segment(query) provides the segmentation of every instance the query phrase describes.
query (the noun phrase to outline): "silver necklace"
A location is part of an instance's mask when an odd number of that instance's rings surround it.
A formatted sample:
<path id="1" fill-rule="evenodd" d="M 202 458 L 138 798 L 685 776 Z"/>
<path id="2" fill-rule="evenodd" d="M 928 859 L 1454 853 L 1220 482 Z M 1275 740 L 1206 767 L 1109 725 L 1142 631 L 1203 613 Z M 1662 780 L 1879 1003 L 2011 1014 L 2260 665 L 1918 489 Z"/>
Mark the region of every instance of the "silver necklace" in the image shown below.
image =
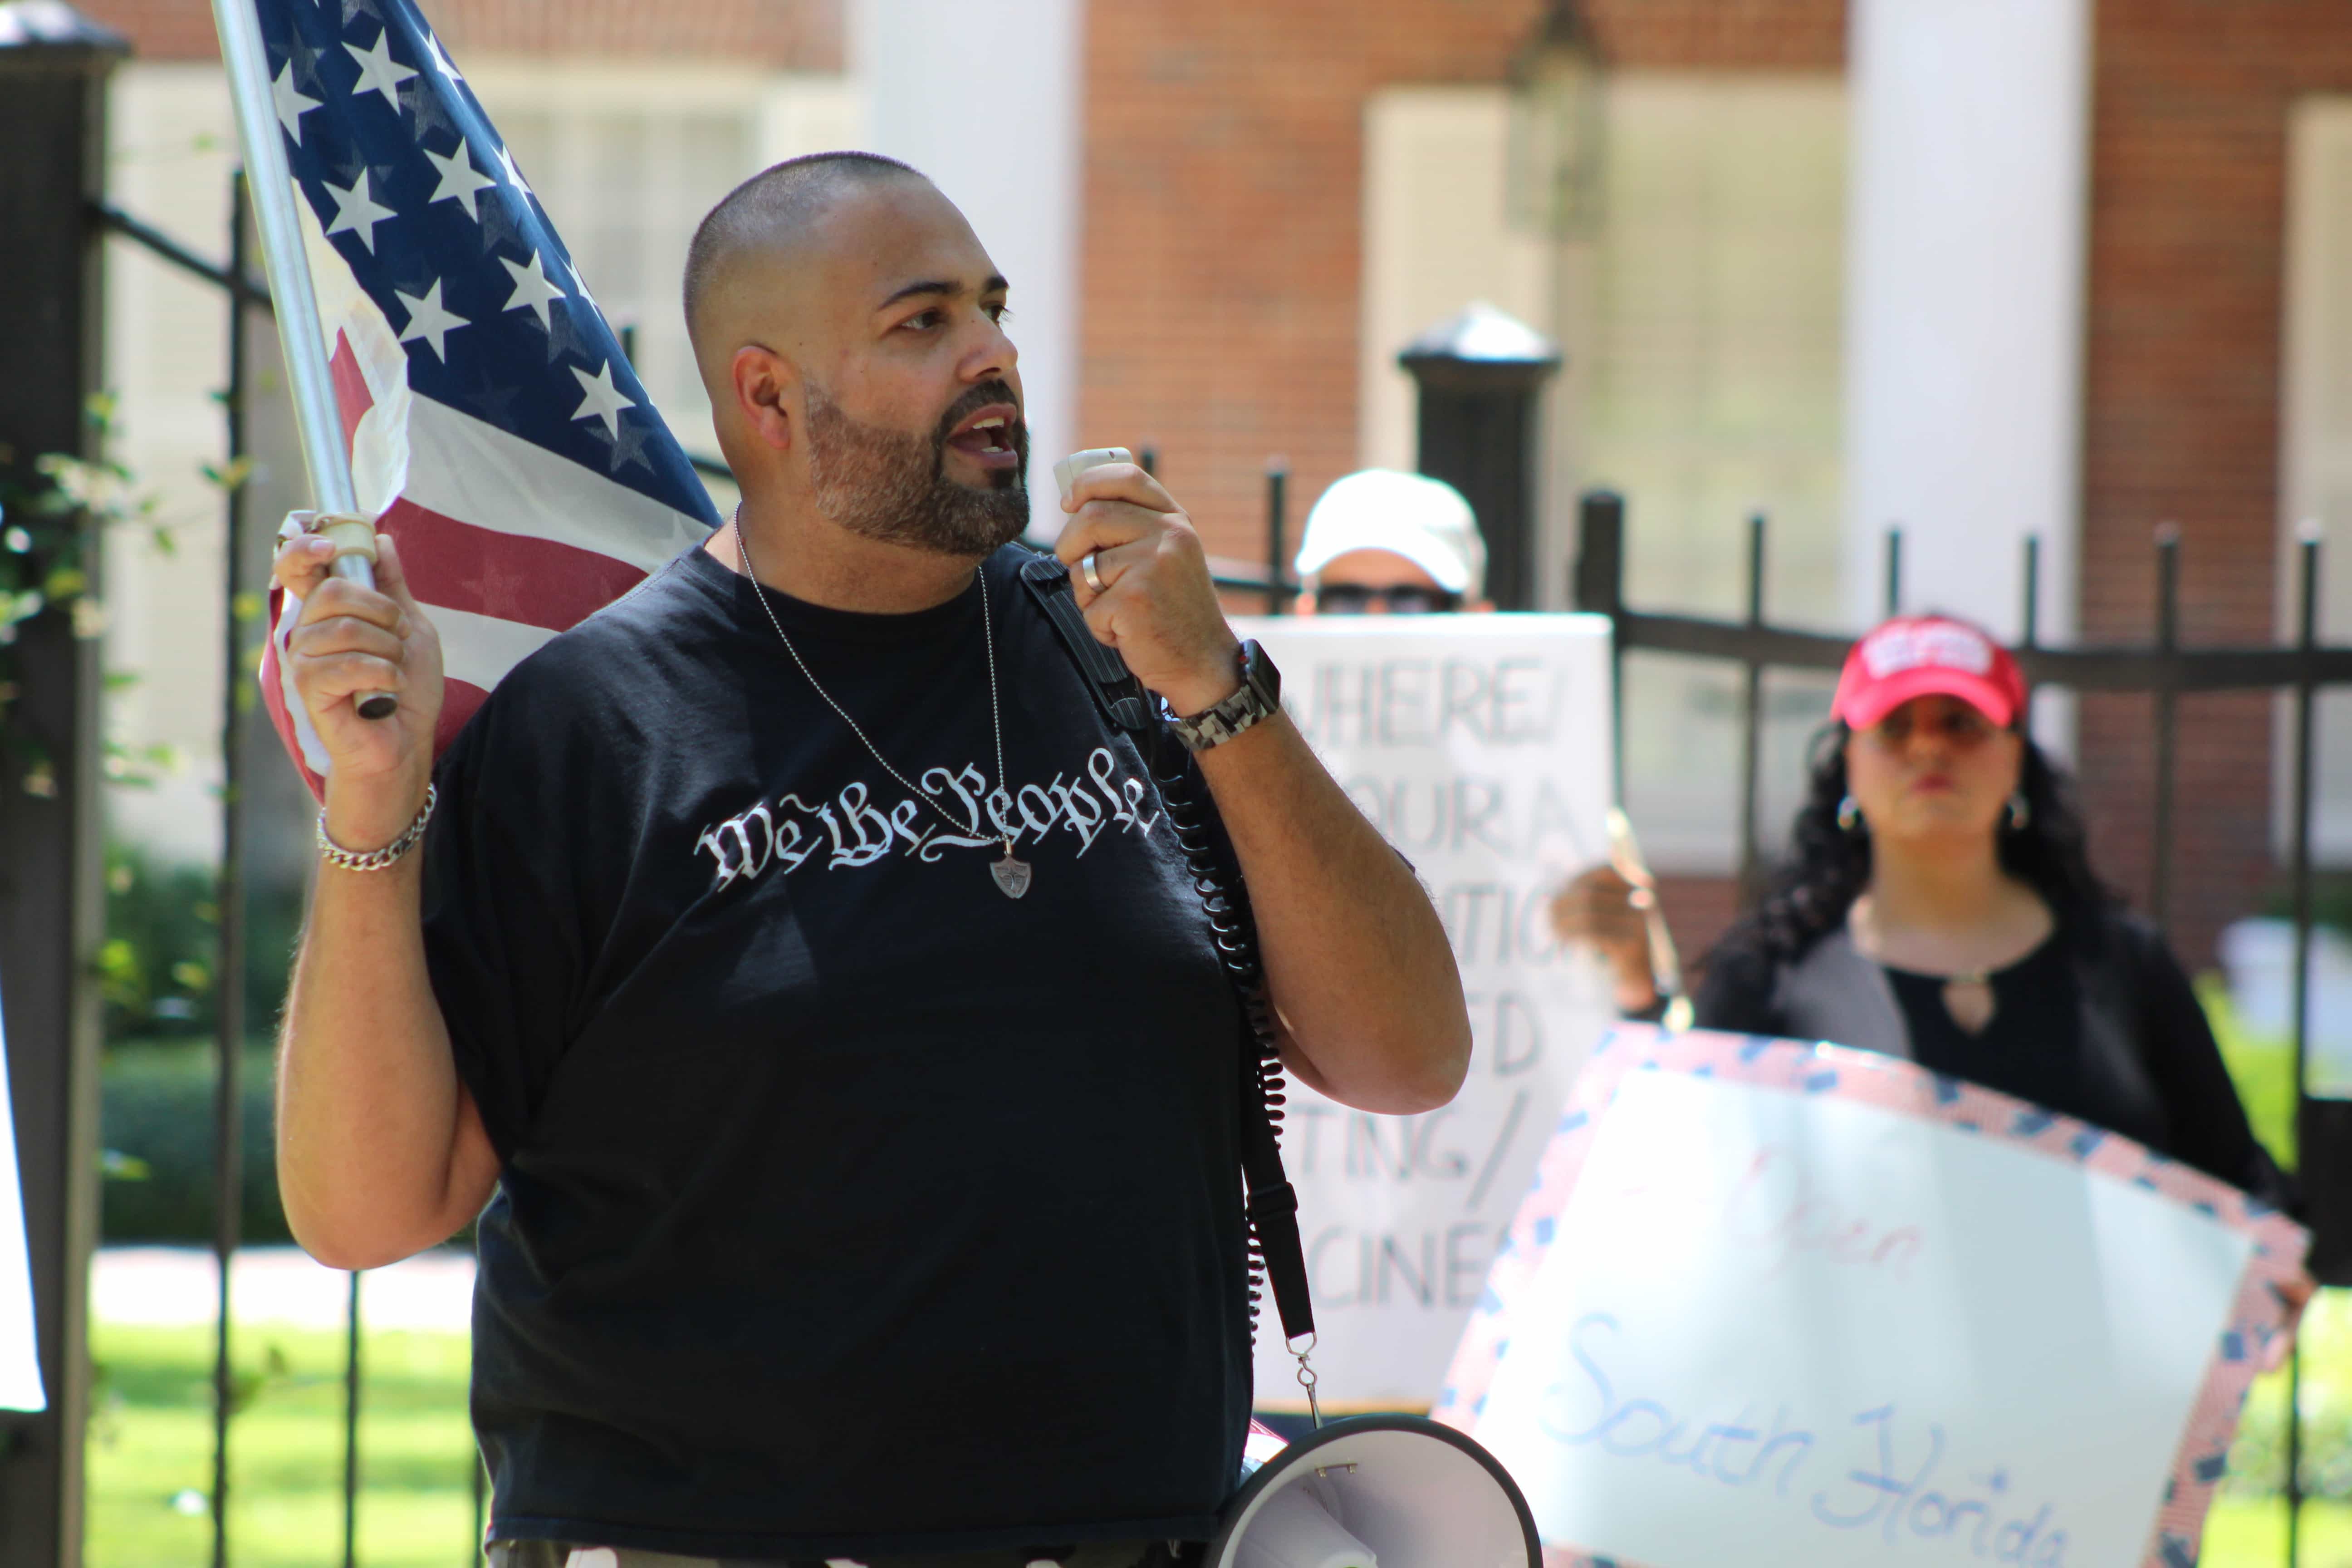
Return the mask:
<path id="1" fill-rule="evenodd" d="M 912 783 L 887 759 L 845 709 L 822 686 L 782 627 L 748 558 L 748 549 L 738 504 L 733 521 L 740 566 L 777 635 L 814 690 L 845 722 L 879 765 L 911 795 L 928 804 L 960 835 L 972 826 L 960 820 L 931 793 Z M 997 771 L 996 788 L 1004 789 L 1006 777 L 1002 742 L 1001 705 L 993 654 L 992 627 L 983 564 L 977 574 L 982 614 Z M 1013 837 L 999 829 L 1003 856 L 989 867 L 995 883 L 1007 898 L 1019 900 L 1029 890 L 1034 871 L 1031 864 L 1013 857 Z"/>

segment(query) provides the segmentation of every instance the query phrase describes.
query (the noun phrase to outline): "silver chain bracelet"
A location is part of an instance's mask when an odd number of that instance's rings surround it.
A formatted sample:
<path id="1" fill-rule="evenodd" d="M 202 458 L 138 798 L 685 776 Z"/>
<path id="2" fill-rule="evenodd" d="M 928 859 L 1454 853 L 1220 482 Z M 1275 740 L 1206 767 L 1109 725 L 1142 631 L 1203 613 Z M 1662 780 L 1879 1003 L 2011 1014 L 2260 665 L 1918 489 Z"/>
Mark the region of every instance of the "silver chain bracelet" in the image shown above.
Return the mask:
<path id="1" fill-rule="evenodd" d="M 326 813 L 322 810 L 317 818 L 316 841 L 324 861 L 347 871 L 364 872 L 385 870 L 400 860 L 421 840 L 437 801 L 437 788 L 429 782 L 425 796 L 418 815 L 398 837 L 383 847 L 370 852 L 352 851 L 335 843 L 326 832 Z"/>

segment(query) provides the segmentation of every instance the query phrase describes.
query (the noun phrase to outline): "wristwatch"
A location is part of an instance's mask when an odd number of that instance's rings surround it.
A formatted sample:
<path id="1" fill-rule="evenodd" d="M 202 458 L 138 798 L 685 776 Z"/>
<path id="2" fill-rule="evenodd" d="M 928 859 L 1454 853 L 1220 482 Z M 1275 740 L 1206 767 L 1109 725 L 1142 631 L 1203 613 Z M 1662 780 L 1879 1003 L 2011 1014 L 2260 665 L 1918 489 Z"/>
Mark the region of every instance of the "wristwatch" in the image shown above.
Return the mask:
<path id="1" fill-rule="evenodd" d="M 1203 752 L 1235 737 L 1279 710 L 1280 674 L 1260 644 L 1253 639 L 1241 644 L 1240 663 L 1243 684 L 1234 694 L 1197 715 L 1177 718 L 1171 728 L 1175 736 L 1191 752 Z"/>

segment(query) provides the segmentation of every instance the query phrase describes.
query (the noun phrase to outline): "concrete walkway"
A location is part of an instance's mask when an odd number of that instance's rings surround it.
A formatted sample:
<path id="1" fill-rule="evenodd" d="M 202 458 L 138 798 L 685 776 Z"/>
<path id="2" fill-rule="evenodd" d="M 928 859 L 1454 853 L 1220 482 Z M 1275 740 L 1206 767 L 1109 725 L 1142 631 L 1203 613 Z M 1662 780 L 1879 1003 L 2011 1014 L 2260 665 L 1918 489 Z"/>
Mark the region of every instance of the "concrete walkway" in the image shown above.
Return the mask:
<path id="1" fill-rule="evenodd" d="M 208 1249 L 168 1247 L 120 1247 L 100 1248 L 91 1267 L 91 1311 L 95 1321 L 110 1324 L 173 1326 L 213 1323 L 216 1313 L 217 1273 L 215 1258 Z M 241 1250 L 234 1258 L 231 1279 L 232 1311 L 237 1323 L 274 1323 L 310 1329 L 341 1329 L 345 1323 L 349 1275 L 319 1265 L 298 1248 L 271 1247 Z M 452 1249 L 436 1249 L 362 1276 L 362 1316 L 367 1326 L 462 1333 L 468 1331 L 475 1264 L 470 1254 Z"/>

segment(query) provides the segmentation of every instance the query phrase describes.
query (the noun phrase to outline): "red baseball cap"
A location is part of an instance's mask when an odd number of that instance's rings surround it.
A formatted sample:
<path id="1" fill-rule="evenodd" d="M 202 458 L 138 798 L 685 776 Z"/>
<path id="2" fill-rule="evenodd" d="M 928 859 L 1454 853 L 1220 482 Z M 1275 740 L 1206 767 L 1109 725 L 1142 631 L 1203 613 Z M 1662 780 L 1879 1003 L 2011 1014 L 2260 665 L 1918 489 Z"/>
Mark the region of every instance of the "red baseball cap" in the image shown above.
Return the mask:
<path id="1" fill-rule="evenodd" d="M 1978 627 L 1946 616 L 1900 616 L 1885 622 L 1856 643 L 1845 660 L 1833 703 L 1833 713 L 1853 730 L 1871 729 L 1900 704 L 1923 695 L 1940 694 L 1968 701 L 1999 727 L 2009 727 L 2023 707 L 2027 692 L 2021 672 L 2011 656 Z"/>

